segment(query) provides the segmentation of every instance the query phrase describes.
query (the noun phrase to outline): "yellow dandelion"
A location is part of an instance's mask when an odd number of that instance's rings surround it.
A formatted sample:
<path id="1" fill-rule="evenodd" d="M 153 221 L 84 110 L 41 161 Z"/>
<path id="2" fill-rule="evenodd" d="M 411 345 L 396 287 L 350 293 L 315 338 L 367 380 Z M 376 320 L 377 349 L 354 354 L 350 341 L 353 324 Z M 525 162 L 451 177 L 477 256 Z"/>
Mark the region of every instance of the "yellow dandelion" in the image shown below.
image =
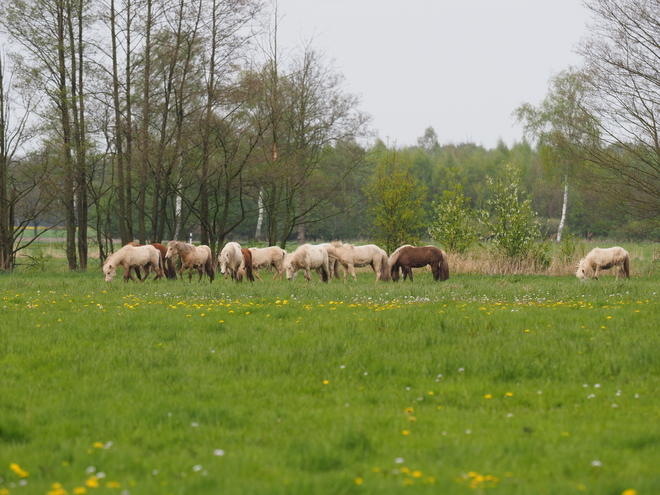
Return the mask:
<path id="1" fill-rule="evenodd" d="M 407 407 L 409 408 L 406 408 L 405 412 L 408 414 L 410 414 L 414 411 L 412 407 Z"/>
<path id="2" fill-rule="evenodd" d="M 96 488 L 99 486 L 99 482 L 97 477 L 95 476 L 91 476 L 91 477 L 87 479 L 85 483 L 88 487 L 92 488 Z"/>
<path id="3" fill-rule="evenodd" d="M 364 481 L 361 477 L 356 477 L 355 480 L 355 484 L 358 485 L 362 485 Z"/>
<path id="4" fill-rule="evenodd" d="M 8 489 L 4 488 L 0 488 L 0 495 L 9 495 L 10 493 L 10 491 Z"/>
<path id="5" fill-rule="evenodd" d="M 10 469 L 20 477 L 23 478 L 29 476 L 29 473 L 23 470 L 19 465 L 15 463 L 11 463 L 10 465 Z"/>
<path id="6" fill-rule="evenodd" d="M 410 431 L 408 430 L 403 430 L 402 433 L 404 435 L 409 435 L 410 433 Z"/>
<path id="7" fill-rule="evenodd" d="M 513 393 L 509 392 L 505 393 L 505 396 L 508 397 L 512 397 L 513 395 Z"/>
<path id="8" fill-rule="evenodd" d="M 406 467 L 402 467 L 400 471 L 402 472 L 400 473 L 406 474 L 410 474 L 410 469 Z"/>
<path id="9" fill-rule="evenodd" d="M 94 448 L 101 449 L 104 447 L 104 444 L 100 442 L 95 442 L 93 445 Z"/>
<path id="10" fill-rule="evenodd" d="M 329 380 L 323 380 L 323 384 L 325 385 L 329 384 Z"/>
<path id="11" fill-rule="evenodd" d="M 421 478 L 422 476 L 422 472 L 418 470 L 417 470 L 413 472 L 412 475 L 415 478 Z"/>
<path id="12" fill-rule="evenodd" d="M 627 489 L 622 492 L 622 495 L 637 495 L 637 491 L 634 489 Z"/>
<path id="13" fill-rule="evenodd" d="M 81 495 L 86 493 L 87 491 L 85 487 L 77 487 L 73 489 L 73 494 L 76 495 Z"/>
<path id="14" fill-rule="evenodd" d="M 121 484 L 119 482 L 115 481 L 111 481 L 106 484 L 107 487 L 110 488 L 120 489 L 121 488 Z"/>
<path id="15" fill-rule="evenodd" d="M 490 394 L 485 394 L 484 397 L 486 399 L 491 399 L 492 397 L 492 395 Z"/>

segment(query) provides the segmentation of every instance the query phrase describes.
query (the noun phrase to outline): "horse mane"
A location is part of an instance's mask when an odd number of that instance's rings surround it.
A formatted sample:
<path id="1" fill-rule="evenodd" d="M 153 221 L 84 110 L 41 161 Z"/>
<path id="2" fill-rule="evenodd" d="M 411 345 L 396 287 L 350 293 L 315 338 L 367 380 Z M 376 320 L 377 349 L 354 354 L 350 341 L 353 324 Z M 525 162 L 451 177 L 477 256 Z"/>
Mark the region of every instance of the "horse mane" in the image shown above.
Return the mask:
<path id="1" fill-rule="evenodd" d="M 182 241 L 177 241 L 176 247 L 180 252 L 187 253 L 191 252 L 191 251 L 196 247 L 190 244 L 189 244 Z"/>
<path id="2" fill-rule="evenodd" d="M 388 261 L 389 261 L 390 266 L 395 265 L 398 259 L 401 255 L 403 251 L 407 250 L 407 248 L 412 247 L 411 245 L 407 244 L 405 244 L 396 249 L 389 257 Z"/>

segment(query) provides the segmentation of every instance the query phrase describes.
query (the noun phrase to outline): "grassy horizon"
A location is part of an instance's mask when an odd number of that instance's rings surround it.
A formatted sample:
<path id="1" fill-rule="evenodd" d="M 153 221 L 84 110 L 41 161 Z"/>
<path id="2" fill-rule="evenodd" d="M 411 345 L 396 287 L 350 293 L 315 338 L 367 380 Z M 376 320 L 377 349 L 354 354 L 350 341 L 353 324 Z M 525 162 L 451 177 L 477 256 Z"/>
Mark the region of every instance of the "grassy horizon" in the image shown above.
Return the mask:
<path id="1" fill-rule="evenodd" d="M 606 276 L 599 282 L 581 283 L 574 277 L 453 275 L 446 283 L 433 282 L 429 273 L 416 274 L 414 283 L 374 283 L 372 273 L 359 273 L 357 283 L 271 282 L 257 283 L 150 281 L 141 284 L 105 283 L 100 273 L 37 273 L 0 275 L 0 368 L 4 377 L 0 402 L 0 494 L 93 493 L 156 494 L 255 493 L 571 493 L 620 494 L 633 488 L 638 494 L 659 492 L 660 429 L 655 425 L 660 403 L 656 397 L 660 380 L 658 276 L 637 277 L 623 283 Z"/>

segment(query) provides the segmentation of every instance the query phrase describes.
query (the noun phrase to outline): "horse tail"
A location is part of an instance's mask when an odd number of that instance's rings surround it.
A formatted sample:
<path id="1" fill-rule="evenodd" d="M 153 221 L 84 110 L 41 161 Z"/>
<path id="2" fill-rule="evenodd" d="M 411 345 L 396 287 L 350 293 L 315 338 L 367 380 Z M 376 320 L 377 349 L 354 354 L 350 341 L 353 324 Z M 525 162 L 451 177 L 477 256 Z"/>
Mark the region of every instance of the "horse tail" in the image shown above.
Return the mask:
<path id="1" fill-rule="evenodd" d="M 449 271 L 448 258 L 446 252 L 440 249 L 440 259 L 439 263 L 440 275 L 440 280 L 443 281 L 447 280 L 449 277 Z"/>
<path id="2" fill-rule="evenodd" d="M 253 267 L 252 254 L 249 250 L 245 249 L 243 252 L 243 259 L 244 257 L 246 276 L 250 282 L 254 282 Z"/>
<path id="3" fill-rule="evenodd" d="M 206 259 L 205 264 L 205 270 L 208 276 L 211 283 L 213 282 L 214 278 L 214 274 L 215 274 L 213 257 L 209 251 L 209 254 Z"/>
<path id="4" fill-rule="evenodd" d="M 166 258 L 165 261 L 165 270 L 166 278 L 169 280 L 173 280 L 177 279 L 176 270 L 174 262 L 175 261 L 171 258 Z"/>
<path id="5" fill-rule="evenodd" d="M 381 256 L 380 271 L 380 280 L 385 282 L 390 280 L 390 275 L 389 260 L 387 255 L 383 252 Z"/>
<path id="6" fill-rule="evenodd" d="M 165 273 L 165 267 L 163 258 L 163 254 L 159 251 L 158 252 L 158 277 L 162 277 Z"/>
<path id="7" fill-rule="evenodd" d="M 339 279 L 340 277 L 340 272 L 339 270 L 340 264 L 339 260 L 333 258 L 333 259 L 328 260 L 331 265 L 331 269 L 330 271 L 334 277 L 335 278 Z"/>
<path id="8" fill-rule="evenodd" d="M 328 264 L 323 264 L 321 267 L 321 276 L 322 282 L 329 282 L 330 277 L 329 266 Z"/>
<path id="9" fill-rule="evenodd" d="M 629 255 L 630 254 L 626 253 L 624 258 L 624 262 L 623 266 L 624 272 L 625 277 L 628 278 L 630 277 L 630 266 Z"/>

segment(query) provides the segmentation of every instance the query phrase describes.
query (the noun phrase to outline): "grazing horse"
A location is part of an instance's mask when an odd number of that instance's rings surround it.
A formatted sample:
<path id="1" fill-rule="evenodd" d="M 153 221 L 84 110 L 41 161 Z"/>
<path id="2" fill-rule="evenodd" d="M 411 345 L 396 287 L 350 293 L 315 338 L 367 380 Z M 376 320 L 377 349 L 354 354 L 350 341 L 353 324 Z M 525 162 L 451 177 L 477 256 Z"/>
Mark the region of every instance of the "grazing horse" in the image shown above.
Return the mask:
<path id="1" fill-rule="evenodd" d="M 264 248 L 249 248 L 252 254 L 252 264 L 254 276 L 261 281 L 263 281 L 259 275 L 258 270 L 262 268 L 270 267 L 272 266 L 276 272 L 273 277 L 273 281 L 279 276 L 281 280 L 284 274 L 283 265 L 283 260 L 285 255 L 287 254 L 285 250 L 276 246 L 272 246 Z"/>
<path id="2" fill-rule="evenodd" d="M 242 262 L 243 262 L 243 258 L 242 249 L 239 243 L 235 242 L 228 242 L 223 248 L 218 256 L 218 260 L 220 265 L 220 272 L 225 275 L 225 279 L 227 278 L 227 274 L 231 275 L 232 280 L 238 280 L 238 272 Z"/>
<path id="3" fill-rule="evenodd" d="M 197 268 L 199 275 L 199 282 L 205 272 L 208 276 L 211 283 L 214 279 L 214 271 L 211 250 L 208 246 L 204 245 L 196 246 L 180 241 L 173 240 L 169 242 L 167 246 L 166 259 L 172 259 L 176 254 L 180 257 L 182 265 L 179 271 L 179 276 L 183 281 L 183 272 L 189 268 L 189 281 L 191 281 L 193 269 Z"/>
<path id="4" fill-rule="evenodd" d="M 315 269 L 320 279 L 324 282 L 328 282 L 330 274 L 328 252 L 324 247 L 307 244 L 303 244 L 297 248 L 294 252 L 285 256 L 283 264 L 285 273 L 288 280 L 295 280 L 299 269 L 305 269 L 305 279 L 311 282 L 311 270 Z"/>
<path id="5" fill-rule="evenodd" d="M 355 267 L 371 266 L 376 276 L 376 280 L 388 281 L 390 277 L 388 259 L 387 253 L 379 247 L 373 244 L 360 246 L 356 246 L 352 244 L 344 244 L 338 241 L 330 243 L 321 244 L 328 252 L 331 264 L 331 271 L 338 279 L 338 264 L 342 265 L 344 269 L 344 281 L 346 282 L 348 277 L 348 273 L 350 273 L 354 281 L 356 281 Z"/>
<path id="6" fill-rule="evenodd" d="M 586 280 L 589 276 L 597 281 L 600 270 L 606 270 L 616 266 L 616 281 L 621 273 L 624 278 L 630 278 L 630 268 L 629 253 L 623 248 L 617 246 L 605 249 L 594 248 L 583 259 L 579 261 L 576 276 L 582 280 Z"/>
<path id="7" fill-rule="evenodd" d="M 419 268 L 430 264 L 435 282 L 439 280 L 443 281 L 449 279 L 449 270 L 447 256 L 443 250 L 431 245 L 419 247 L 415 247 L 408 245 L 404 245 L 394 251 L 389 258 L 389 262 L 391 277 L 394 282 L 398 281 L 400 274 L 400 270 L 403 272 L 404 282 L 408 276 L 413 282 L 413 275 L 412 268 Z"/>
<path id="8" fill-rule="evenodd" d="M 166 259 L 167 247 L 159 243 L 151 243 L 160 253 L 163 265 L 163 269 L 165 276 L 168 280 L 172 280 L 177 278 L 176 269 L 174 263 L 172 259 Z M 140 270 L 137 266 L 133 268 L 138 278 L 140 278 Z M 131 242 L 127 245 L 140 246 L 140 244 L 135 242 Z"/>
<path id="9" fill-rule="evenodd" d="M 134 246 L 129 244 L 123 247 L 108 257 L 103 264 L 103 270 L 106 282 L 112 281 L 116 274 L 116 270 L 118 266 L 122 266 L 124 270 L 123 278 L 126 283 L 129 278 L 135 282 L 137 281 L 131 273 L 131 269 L 144 268 L 145 273 L 143 278 L 138 277 L 140 281 L 144 281 L 152 268 L 157 273 L 154 280 L 163 276 L 163 266 L 159 251 L 154 247 L 150 245 L 142 246 Z"/>

